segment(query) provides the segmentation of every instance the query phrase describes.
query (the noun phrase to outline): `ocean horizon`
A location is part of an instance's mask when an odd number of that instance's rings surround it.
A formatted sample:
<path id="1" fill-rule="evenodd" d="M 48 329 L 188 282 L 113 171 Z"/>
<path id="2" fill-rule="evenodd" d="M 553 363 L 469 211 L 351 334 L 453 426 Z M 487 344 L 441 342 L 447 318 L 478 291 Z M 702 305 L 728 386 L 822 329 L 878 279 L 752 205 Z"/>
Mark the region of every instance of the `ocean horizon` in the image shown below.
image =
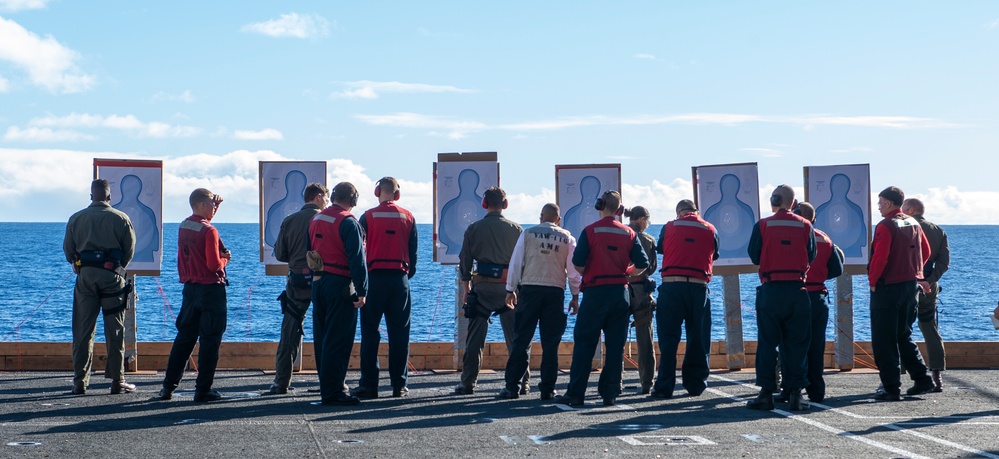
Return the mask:
<path id="1" fill-rule="evenodd" d="M 0 243 L 0 253 L 10 254 L 0 260 L 0 281 L 7 292 L 0 300 L 0 342 L 71 342 L 71 318 L 74 275 L 62 252 L 65 223 L 0 222 L 0 230 L 5 236 Z M 948 234 L 951 250 L 951 267 L 941 281 L 939 312 L 940 331 L 945 341 L 999 341 L 999 330 L 995 330 L 988 317 L 999 299 L 999 294 L 993 286 L 999 285 L 999 273 L 995 268 L 999 263 L 999 225 L 942 225 Z M 228 342 L 277 342 L 282 316 L 276 299 L 284 287 L 284 276 L 266 276 L 263 263 L 259 261 L 259 225 L 255 223 L 217 223 L 221 238 L 234 255 L 228 269 L 228 327 L 223 339 Z M 421 223 L 418 227 L 420 244 L 416 276 L 410 281 L 413 300 L 411 336 L 412 342 L 453 342 L 455 334 L 456 267 L 432 262 L 432 226 Z M 138 341 L 171 341 L 175 335 L 174 319 L 181 305 L 181 287 L 176 272 L 176 242 L 178 223 L 166 223 L 164 227 L 164 257 L 160 276 L 136 278 Z M 853 276 L 854 310 L 854 339 L 860 341 L 871 339 L 866 276 Z M 740 274 L 744 340 L 756 340 L 755 288 L 759 283 L 757 274 Z M 725 340 L 725 328 L 721 276 L 716 276 L 709 285 L 712 305 L 712 340 Z M 835 304 L 832 304 L 826 335 L 828 340 L 835 339 Z M 504 341 L 498 322 L 489 329 L 488 341 Z M 305 340 L 312 341 L 312 322 L 310 313 L 306 319 Z M 563 340 L 571 342 L 574 320 L 571 316 Z M 653 225 L 647 232 L 656 237 L 661 225 Z M 833 299 L 835 281 L 827 281 Z M 100 324 L 95 339 L 103 341 Z M 917 326 L 913 339 L 922 340 Z"/>

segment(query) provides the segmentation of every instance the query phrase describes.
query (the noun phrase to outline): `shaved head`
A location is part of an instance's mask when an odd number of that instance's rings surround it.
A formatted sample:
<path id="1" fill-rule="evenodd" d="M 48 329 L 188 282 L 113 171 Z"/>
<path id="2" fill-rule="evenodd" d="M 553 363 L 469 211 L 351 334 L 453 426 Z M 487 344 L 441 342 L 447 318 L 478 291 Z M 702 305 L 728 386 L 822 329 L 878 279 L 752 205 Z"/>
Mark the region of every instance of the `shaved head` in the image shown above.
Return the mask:
<path id="1" fill-rule="evenodd" d="M 548 203 L 543 206 L 541 213 L 541 220 L 544 222 L 556 222 L 560 217 L 560 209 L 558 205 L 553 203 Z"/>

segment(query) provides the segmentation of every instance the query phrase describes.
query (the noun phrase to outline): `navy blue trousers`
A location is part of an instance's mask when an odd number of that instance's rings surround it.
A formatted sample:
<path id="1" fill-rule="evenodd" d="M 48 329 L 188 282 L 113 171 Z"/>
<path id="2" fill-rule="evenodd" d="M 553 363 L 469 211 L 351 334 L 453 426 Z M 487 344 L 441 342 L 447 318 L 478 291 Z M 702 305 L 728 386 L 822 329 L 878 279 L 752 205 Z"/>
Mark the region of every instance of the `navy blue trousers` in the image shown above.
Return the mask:
<path id="1" fill-rule="evenodd" d="M 916 281 L 910 281 L 901 283 L 878 285 L 870 297 L 872 350 L 884 390 L 893 394 L 900 394 L 901 380 L 900 362 L 914 381 L 928 378 L 927 369 L 916 345 L 911 338 L 913 323 L 917 312 Z"/>
<path id="2" fill-rule="evenodd" d="M 598 392 L 602 398 L 614 399 L 620 394 L 624 346 L 628 333 L 630 310 L 630 295 L 626 285 L 589 286 L 583 294 L 574 329 L 574 346 L 568 387 L 565 396 L 583 400 L 592 367 L 593 358 L 603 332 L 606 352 L 598 383 Z"/>
<path id="3" fill-rule="evenodd" d="M 217 365 L 220 345 L 227 326 L 227 298 L 224 284 L 202 284 L 186 283 L 183 288 L 181 310 L 177 317 L 176 324 L 178 332 L 171 349 L 163 386 L 174 390 L 181 381 L 186 363 L 200 339 L 200 344 L 197 369 L 198 375 L 195 384 L 195 391 L 206 392 L 211 390 Z"/>
<path id="4" fill-rule="evenodd" d="M 692 395 L 699 395 L 706 389 L 709 372 L 709 359 L 711 332 L 711 315 L 708 285 L 688 282 L 664 282 L 658 289 L 656 320 L 661 354 L 658 375 L 653 390 L 658 393 L 672 395 L 676 383 L 677 351 L 681 336 L 681 325 L 685 325 L 686 333 L 686 349 L 681 369 L 682 386 Z"/>
<path id="5" fill-rule="evenodd" d="M 550 393 L 554 392 L 558 374 L 558 348 L 567 325 L 567 315 L 564 310 L 565 290 L 559 287 L 523 285 L 519 288 L 518 301 L 514 312 L 515 335 L 511 352 L 506 366 L 505 377 L 506 388 L 512 392 L 518 392 L 529 366 L 529 351 L 535 332 L 540 324 L 540 340 L 542 348 L 541 379 L 538 389 L 543 393 Z"/>
<path id="6" fill-rule="evenodd" d="M 315 357 L 320 385 L 320 394 L 323 400 L 331 399 L 343 393 L 345 378 L 353 345 L 358 315 L 357 310 L 346 295 L 350 278 L 324 273 L 320 279 L 313 282 L 312 300 L 313 304 L 313 336 Z"/>
<path id="7" fill-rule="evenodd" d="M 811 310 L 809 297 L 803 282 L 787 281 L 770 281 L 757 288 L 756 308 L 758 323 L 758 343 L 756 363 L 757 384 L 761 389 L 773 392 L 777 391 L 776 371 L 779 346 L 782 371 L 782 385 L 793 391 L 807 387 L 807 356 L 811 331 Z"/>
<path id="8" fill-rule="evenodd" d="M 379 326 L 384 315 L 388 341 L 388 362 L 390 381 L 393 389 L 399 389 L 407 386 L 411 317 L 411 298 L 408 274 L 403 271 L 382 269 L 370 271 L 368 281 L 369 285 L 365 305 L 360 311 L 361 336 L 360 357 L 361 372 L 359 386 L 378 390 L 379 369 L 378 349 L 381 336 Z"/>

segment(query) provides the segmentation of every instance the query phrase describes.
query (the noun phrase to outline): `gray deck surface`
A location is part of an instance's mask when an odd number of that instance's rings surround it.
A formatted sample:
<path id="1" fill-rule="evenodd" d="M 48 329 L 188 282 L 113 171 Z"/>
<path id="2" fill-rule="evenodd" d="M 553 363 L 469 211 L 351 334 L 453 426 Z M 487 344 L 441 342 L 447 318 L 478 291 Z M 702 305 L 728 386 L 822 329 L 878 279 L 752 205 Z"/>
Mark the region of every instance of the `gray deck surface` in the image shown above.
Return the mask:
<path id="1" fill-rule="evenodd" d="M 625 372 L 626 389 L 614 407 L 602 407 L 596 392 L 596 374 L 591 375 L 586 408 L 575 409 L 540 401 L 537 392 L 513 401 L 495 398 L 502 385 L 502 372 L 482 374 L 475 395 L 451 396 L 458 375 L 421 372 L 410 377 L 410 398 L 390 399 L 384 372 L 382 397 L 354 407 L 328 407 L 312 404 L 319 401 L 316 375 L 296 375 L 292 383 L 298 389 L 285 396 L 262 396 L 272 378 L 258 371 L 218 372 L 215 385 L 226 397 L 217 403 L 192 403 L 193 374 L 187 374 L 173 401 L 155 400 L 163 374 L 130 376 L 139 387 L 138 394 L 108 395 L 109 382 L 96 373 L 86 396 L 70 396 L 70 372 L 34 372 L 0 373 L 0 457 L 170 457 L 560 457 L 844 457 L 867 458 L 927 457 L 999 457 L 999 384 L 995 370 L 952 370 L 944 373 L 945 392 L 905 398 L 900 402 L 874 402 L 871 396 L 879 381 L 873 372 L 827 372 L 827 401 L 802 414 L 788 412 L 785 405 L 770 413 L 746 410 L 745 401 L 756 394 L 752 372 L 712 372 L 708 390 L 700 397 L 687 397 L 680 387 L 674 399 L 656 400 L 636 394 L 637 372 Z M 354 385 L 359 374 L 350 372 L 347 384 Z M 559 389 L 563 389 L 569 376 L 560 374 Z"/>

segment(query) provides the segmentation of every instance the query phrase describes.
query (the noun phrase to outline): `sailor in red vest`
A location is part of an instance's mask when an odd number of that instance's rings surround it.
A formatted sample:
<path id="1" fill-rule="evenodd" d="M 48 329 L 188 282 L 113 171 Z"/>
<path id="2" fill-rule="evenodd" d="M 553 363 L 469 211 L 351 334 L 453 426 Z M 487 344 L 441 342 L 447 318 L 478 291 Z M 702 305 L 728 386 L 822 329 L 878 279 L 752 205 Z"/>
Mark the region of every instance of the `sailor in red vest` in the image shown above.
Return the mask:
<path id="1" fill-rule="evenodd" d="M 384 177 L 376 183 L 374 193 L 379 201 L 378 206 L 368 210 L 360 217 L 359 222 L 366 235 L 365 250 L 369 281 L 369 294 L 360 315 L 361 329 L 360 363 L 361 371 L 358 387 L 351 391 L 352 395 L 364 398 L 376 398 L 378 394 L 379 365 L 378 352 L 380 337 L 379 325 L 384 314 L 388 338 L 388 365 L 393 397 L 404 397 L 408 395 L 408 368 L 411 308 L 410 279 L 415 275 L 417 260 L 417 231 L 415 221 L 411 212 L 395 203 L 400 197 L 399 183 L 393 177 Z"/>
<path id="2" fill-rule="evenodd" d="M 672 397 L 676 381 L 676 355 L 681 337 L 681 325 L 685 324 L 687 344 L 681 371 L 683 386 L 691 396 L 698 396 L 706 389 L 709 372 L 709 357 L 711 333 L 711 316 L 708 284 L 711 280 L 713 263 L 719 256 L 719 238 L 714 226 L 701 218 L 693 201 L 684 199 L 676 205 L 676 219 L 667 223 L 661 230 L 657 243 L 657 252 L 664 254 L 661 271 L 662 283 L 658 290 L 658 311 L 656 317 L 661 355 L 658 377 L 650 395 L 654 398 L 667 399 Z"/>
<path id="3" fill-rule="evenodd" d="M 915 384 L 906 391 L 907 395 L 917 395 L 927 393 L 935 387 L 917 347 L 911 337 L 913 323 L 917 308 L 917 283 L 923 281 L 923 267 L 930 257 L 930 247 L 917 220 L 899 211 L 904 199 L 904 193 L 896 187 L 890 186 L 878 194 L 878 209 L 884 219 L 875 226 L 868 272 L 868 278 L 871 290 L 870 300 L 873 356 L 879 371 L 882 386 L 875 394 L 875 399 L 882 401 L 897 401 L 901 399 L 901 362 Z"/>
<path id="4" fill-rule="evenodd" d="M 283 317 L 275 360 L 275 377 L 267 393 L 274 395 L 286 394 L 289 389 L 295 360 L 300 354 L 305 318 L 311 302 L 312 274 L 306 262 L 309 240 L 308 230 L 312 220 L 327 205 L 329 193 L 326 187 L 320 183 L 310 183 L 305 189 L 304 196 L 305 203 L 300 210 L 284 218 L 281 224 L 273 249 L 274 257 L 279 261 L 288 263 L 288 272 L 285 289 L 279 297 Z"/>
<path id="5" fill-rule="evenodd" d="M 354 341 L 358 315 L 357 310 L 364 306 L 368 287 L 362 231 L 360 225 L 350 211 L 357 204 L 358 194 L 356 189 L 350 182 L 340 182 L 333 188 L 332 204 L 314 217 L 309 228 L 310 251 L 307 258 L 314 273 L 312 296 L 315 357 L 319 376 L 321 401 L 322 405 L 357 405 L 360 399 L 344 392 L 346 386 L 344 382 Z"/>
<path id="6" fill-rule="evenodd" d="M 199 340 L 198 374 L 195 385 L 194 402 L 214 401 L 221 399 L 221 394 L 212 388 L 220 344 L 227 325 L 226 267 L 231 259 L 231 254 L 223 245 L 216 229 L 211 222 L 223 199 L 203 187 L 193 191 L 188 201 L 194 213 L 180 224 L 178 239 L 178 269 L 180 282 L 184 284 L 182 305 L 176 321 L 178 332 L 171 349 L 160 398 L 169 401 L 181 381 L 186 364 Z"/>
<path id="7" fill-rule="evenodd" d="M 620 392 L 624 345 L 627 339 L 630 311 L 630 295 L 627 284 L 629 276 L 638 276 L 649 266 L 648 258 L 634 231 L 616 219 L 625 210 L 621 203 L 621 195 L 616 191 L 606 191 L 596 202 L 595 207 L 600 213 L 600 219 L 586 227 L 579 237 L 572 261 L 577 271 L 582 274 L 581 289 L 583 296 L 574 328 L 574 345 L 569 382 L 566 393 L 555 397 L 556 401 L 571 406 L 582 406 L 595 352 L 603 332 L 605 340 L 606 354 L 598 385 L 598 392 L 605 406 L 614 405 Z"/>
<path id="8" fill-rule="evenodd" d="M 829 313 L 828 300 L 828 291 L 824 281 L 840 276 L 843 272 L 844 254 L 823 231 L 813 227 L 816 246 L 816 257 L 810 265 L 805 282 L 810 301 L 811 313 L 811 336 L 808 348 L 806 377 L 809 383 L 805 390 L 811 401 L 819 403 L 825 399 L 825 383 L 823 377 L 826 334 Z M 810 203 L 802 202 L 793 211 L 813 224 L 815 220 L 815 209 Z M 780 398 L 786 402 L 789 394 L 786 387 Z"/>
<path id="9" fill-rule="evenodd" d="M 758 347 L 756 361 L 757 385 L 761 387 L 760 394 L 746 405 L 749 409 L 774 410 L 773 393 L 778 389 L 775 370 L 780 349 L 782 381 L 789 390 L 789 409 L 795 411 L 808 409 L 810 405 L 802 399 L 801 390 L 809 384 L 806 378 L 811 315 L 809 298 L 804 284 L 809 266 L 816 256 L 815 238 L 811 223 L 790 211 L 795 202 L 793 189 L 787 185 L 779 185 L 772 194 L 769 202 L 775 215 L 761 219 L 754 227 L 747 251 L 753 263 L 759 265 L 759 274 L 762 285 L 757 288 L 756 308 L 758 323 Z"/>

